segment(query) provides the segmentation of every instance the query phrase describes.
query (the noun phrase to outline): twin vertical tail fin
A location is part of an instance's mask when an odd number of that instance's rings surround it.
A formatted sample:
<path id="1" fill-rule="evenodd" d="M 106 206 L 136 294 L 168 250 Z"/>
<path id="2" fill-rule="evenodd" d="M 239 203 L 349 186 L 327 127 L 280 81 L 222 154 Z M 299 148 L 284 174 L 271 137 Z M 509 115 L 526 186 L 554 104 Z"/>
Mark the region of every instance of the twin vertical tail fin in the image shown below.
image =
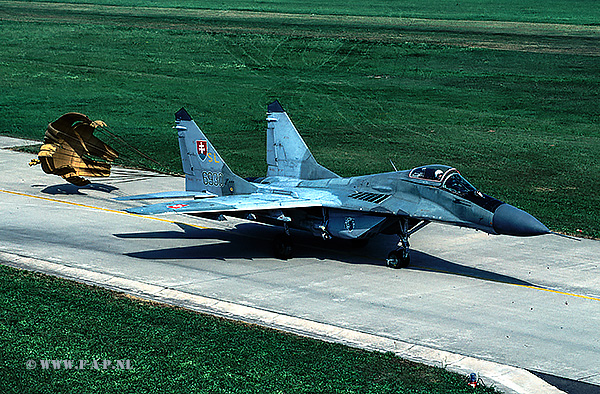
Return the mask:
<path id="1" fill-rule="evenodd" d="M 176 123 L 183 168 L 186 178 L 186 191 L 195 192 L 206 192 L 221 196 L 252 193 L 258 190 L 256 186 L 233 173 L 208 139 L 193 120 L 186 110 L 183 108 L 176 113 Z M 317 163 L 309 149 L 278 101 L 275 101 L 268 106 L 267 151 L 267 176 L 277 176 L 308 180 L 338 178 L 338 175 Z"/>
<path id="2" fill-rule="evenodd" d="M 249 182 L 234 174 L 227 165 L 210 142 L 192 119 L 186 110 L 183 108 L 176 113 L 176 128 L 178 136 L 183 168 L 186 178 L 186 191 L 209 192 L 219 196 L 252 193 L 257 188 Z"/>
<path id="3" fill-rule="evenodd" d="M 268 105 L 268 109 L 267 120 L 268 124 L 267 133 L 267 176 L 278 176 L 309 180 L 320 179 L 338 178 L 339 176 L 326 168 L 317 163 L 312 154 L 294 126 L 287 114 L 278 101 L 275 101 Z"/>

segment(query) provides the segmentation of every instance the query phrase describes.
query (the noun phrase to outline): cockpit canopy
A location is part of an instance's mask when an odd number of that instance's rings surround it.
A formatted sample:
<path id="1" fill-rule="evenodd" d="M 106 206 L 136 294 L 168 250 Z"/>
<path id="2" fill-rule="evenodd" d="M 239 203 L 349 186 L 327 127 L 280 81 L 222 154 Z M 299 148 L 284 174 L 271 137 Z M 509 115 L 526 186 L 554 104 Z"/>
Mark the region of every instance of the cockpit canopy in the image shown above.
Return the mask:
<path id="1" fill-rule="evenodd" d="M 443 178 L 446 173 L 452 170 L 457 171 L 451 167 L 442 165 L 429 165 L 427 166 L 417 167 L 410 171 L 409 176 L 411 178 L 424 180 L 428 181 L 441 182 Z"/>
<path id="2" fill-rule="evenodd" d="M 425 181 L 425 183 L 434 182 L 433 185 L 437 184 L 443 188 L 455 194 L 463 196 L 470 193 L 479 193 L 476 188 L 472 185 L 454 168 L 443 165 L 428 165 L 415 168 L 409 172 L 409 178 Z"/>

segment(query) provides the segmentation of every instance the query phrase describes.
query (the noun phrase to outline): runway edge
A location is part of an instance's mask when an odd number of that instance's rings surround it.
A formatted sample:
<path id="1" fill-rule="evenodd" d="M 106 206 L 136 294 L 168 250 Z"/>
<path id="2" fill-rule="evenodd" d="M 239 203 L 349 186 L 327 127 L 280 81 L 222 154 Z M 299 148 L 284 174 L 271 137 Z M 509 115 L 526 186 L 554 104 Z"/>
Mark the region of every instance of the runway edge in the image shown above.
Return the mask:
<path id="1" fill-rule="evenodd" d="M 188 293 L 182 291 L 88 270 L 68 266 L 57 263 L 0 251 L 0 263 L 16 268 L 52 275 L 82 283 L 98 286 L 142 298 L 230 319 L 237 320 L 325 341 L 344 344 L 352 347 L 381 352 L 391 352 L 404 359 L 442 368 L 464 375 L 476 372 L 487 385 L 492 385 L 506 394 L 555 394 L 564 393 L 527 370 L 406 342 L 378 335 L 366 333 L 252 307 Z"/>

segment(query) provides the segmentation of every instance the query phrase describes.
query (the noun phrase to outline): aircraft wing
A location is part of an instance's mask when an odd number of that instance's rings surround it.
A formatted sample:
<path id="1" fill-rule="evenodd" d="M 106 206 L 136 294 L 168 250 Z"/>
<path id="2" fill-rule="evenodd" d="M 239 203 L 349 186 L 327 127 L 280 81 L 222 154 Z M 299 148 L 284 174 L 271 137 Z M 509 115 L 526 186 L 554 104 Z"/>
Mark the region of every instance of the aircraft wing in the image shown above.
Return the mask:
<path id="1" fill-rule="evenodd" d="M 151 215 L 171 212 L 192 214 L 195 213 L 210 213 L 247 212 L 283 209 L 314 207 L 337 207 L 342 204 L 334 198 L 325 198 L 321 197 L 316 199 L 300 198 L 296 196 L 271 193 L 251 193 L 253 194 L 233 195 L 203 199 L 201 200 L 188 200 L 174 201 L 143 206 L 126 209 L 126 212 L 145 215 Z"/>

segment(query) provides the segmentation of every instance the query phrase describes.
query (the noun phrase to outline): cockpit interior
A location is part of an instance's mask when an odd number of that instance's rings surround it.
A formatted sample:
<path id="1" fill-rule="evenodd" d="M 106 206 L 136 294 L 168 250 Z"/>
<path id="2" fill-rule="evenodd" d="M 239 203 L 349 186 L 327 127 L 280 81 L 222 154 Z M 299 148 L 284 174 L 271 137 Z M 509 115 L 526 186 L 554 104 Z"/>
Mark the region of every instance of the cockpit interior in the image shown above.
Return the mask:
<path id="1" fill-rule="evenodd" d="M 442 165 L 429 165 L 415 168 L 409 172 L 409 178 L 438 183 L 443 188 L 455 194 L 463 196 L 470 193 L 475 194 L 479 193 L 476 188 L 472 185 L 454 168 Z"/>

